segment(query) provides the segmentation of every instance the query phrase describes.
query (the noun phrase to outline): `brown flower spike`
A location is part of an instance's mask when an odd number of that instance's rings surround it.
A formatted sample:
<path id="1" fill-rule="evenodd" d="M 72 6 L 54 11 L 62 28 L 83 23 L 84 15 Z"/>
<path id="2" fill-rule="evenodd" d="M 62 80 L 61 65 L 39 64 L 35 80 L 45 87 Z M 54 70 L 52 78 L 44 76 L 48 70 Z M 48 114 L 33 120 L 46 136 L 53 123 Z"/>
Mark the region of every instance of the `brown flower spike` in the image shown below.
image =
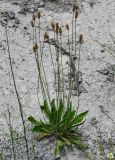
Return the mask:
<path id="1" fill-rule="evenodd" d="M 68 31 L 69 29 L 69 25 L 67 23 L 65 27 Z"/>
<path id="2" fill-rule="evenodd" d="M 74 2 L 72 9 L 73 15 L 75 12 L 75 11 L 79 9 L 79 8 Z"/>
<path id="3" fill-rule="evenodd" d="M 59 31 L 59 33 L 62 34 L 62 28 L 60 26 Z"/>
<path id="4" fill-rule="evenodd" d="M 77 19 L 78 15 L 78 11 L 76 9 L 75 14 L 75 19 Z"/>
<path id="5" fill-rule="evenodd" d="M 49 37 L 48 33 L 45 33 L 44 36 L 44 40 L 47 40 L 45 41 L 49 40 Z"/>
<path id="6" fill-rule="evenodd" d="M 38 16 L 37 14 L 39 20 L 41 17 L 41 12 L 38 11 Z"/>
<path id="7" fill-rule="evenodd" d="M 34 27 L 34 24 L 32 20 L 31 22 L 31 26 Z"/>
<path id="8" fill-rule="evenodd" d="M 76 4 L 74 2 L 72 9 L 73 14 L 74 13 L 76 9 Z"/>
<path id="9" fill-rule="evenodd" d="M 34 13 L 32 17 L 32 18 L 34 22 L 36 18 Z"/>
<path id="10" fill-rule="evenodd" d="M 51 26 L 53 30 L 54 32 L 55 30 L 55 25 L 53 21 L 51 24 Z"/>
<path id="11" fill-rule="evenodd" d="M 82 44 L 83 44 L 83 36 L 84 35 L 80 34 L 79 39 L 79 43 Z"/>
<path id="12" fill-rule="evenodd" d="M 59 28 L 59 23 L 56 23 L 56 34 L 58 34 Z"/>
<path id="13" fill-rule="evenodd" d="M 38 50 L 38 46 L 36 42 L 33 46 L 33 49 L 34 53 Z"/>

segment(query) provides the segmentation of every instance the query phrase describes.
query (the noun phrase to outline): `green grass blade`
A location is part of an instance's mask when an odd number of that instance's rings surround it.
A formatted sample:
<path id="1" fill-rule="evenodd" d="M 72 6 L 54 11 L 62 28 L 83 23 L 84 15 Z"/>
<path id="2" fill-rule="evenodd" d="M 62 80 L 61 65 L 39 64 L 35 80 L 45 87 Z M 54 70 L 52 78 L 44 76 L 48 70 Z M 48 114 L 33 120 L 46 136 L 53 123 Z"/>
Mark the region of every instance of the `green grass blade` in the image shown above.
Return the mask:
<path id="1" fill-rule="evenodd" d="M 64 112 L 64 104 L 62 100 L 60 100 L 60 102 L 58 110 L 58 124 L 61 120 Z"/>
<path id="2" fill-rule="evenodd" d="M 53 99 L 51 103 L 51 114 L 50 119 L 52 123 L 57 124 L 57 117 L 58 115 L 55 103 L 55 99 Z"/>

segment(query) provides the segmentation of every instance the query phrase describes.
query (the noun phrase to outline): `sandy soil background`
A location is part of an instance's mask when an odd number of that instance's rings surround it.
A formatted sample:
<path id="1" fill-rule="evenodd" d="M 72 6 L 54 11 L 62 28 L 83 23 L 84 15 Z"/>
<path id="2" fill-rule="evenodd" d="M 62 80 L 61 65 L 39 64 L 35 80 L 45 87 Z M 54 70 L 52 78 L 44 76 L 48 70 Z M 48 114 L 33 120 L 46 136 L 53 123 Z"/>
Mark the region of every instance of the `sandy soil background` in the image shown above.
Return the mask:
<path id="1" fill-rule="evenodd" d="M 99 159 L 101 156 L 99 150 L 99 145 L 98 141 L 100 132 L 102 137 L 102 143 L 106 145 L 107 154 L 109 150 L 108 143 L 108 138 L 112 137 L 113 142 L 115 143 L 115 80 L 114 73 L 112 70 L 115 64 L 115 58 L 109 54 L 98 44 L 93 40 L 97 40 L 103 43 L 106 43 L 110 45 L 115 46 L 112 42 L 110 34 L 115 35 L 115 0 L 83 0 L 79 2 L 80 11 L 77 22 L 77 28 L 78 36 L 81 32 L 84 36 L 84 43 L 82 47 L 81 59 L 80 64 L 80 70 L 82 73 L 84 92 L 80 96 L 80 111 L 84 111 L 89 109 L 89 113 L 86 122 L 82 128 L 84 134 L 87 138 L 87 143 L 90 147 L 90 150 L 93 155 L 91 160 L 95 159 Z M 44 8 L 44 2 L 39 0 L 35 2 L 39 5 L 34 6 L 32 2 L 27 2 L 27 6 L 24 5 L 24 2 L 16 1 L 0 1 L 0 2 L 0 134 L 1 141 L 3 136 L 4 132 L 7 132 L 7 127 L 5 115 L 8 106 L 11 108 L 13 124 L 14 128 L 21 130 L 20 122 L 19 111 L 16 98 L 11 76 L 8 55 L 6 48 L 5 27 L 6 22 L 8 19 L 8 25 L 10 44 L 11 53 L 12 57 L 12 61 L 16 79 L 18 91 L 19 91 L 24 108 L 23 107 L 26 117 L 31 114 L 37 116 L 41 116 L 38 106 L 37 95 L 37 73 L 34 56 L 32 52 L 32 28 L 30 23 L 33 11 L 39 9 L 42 14 L 41 24 L 42 28 L 42 33 L 47 31 L 52 39 L 53 33 L 50 25 L 52 20 L 59 22 L 64 32 L 64 37 L 63 44 L 66 48 L 67 44 L 67 32 L 65 29 L 65 24 L 71 24 L 71 6 L 68 2 L 54 3 L 48 2 Z M 47 75 L 49 83 L 51 88 L 53 88 L 52 79 L 52 75 L 49 74 L 52 69 L 50 61 L 50 56 L 48 52 L 48 48 L 47 43 L 44 49 L 44 62 Z M 76 149 L 68 153 L 68 156 L 66 155 L 61 159 L 78 160 L 82 158 L 84 159 L 84 155 Z M 63 55 L 63 60 L 66 68 L 66 63 L 68 59 L 67 55 Z M 105 68 L 106 74 L 100 74 Z M 53 89 L 51 89 L 51 93 L 53 96 Z M 46 150 L 47 154 L 50 149 L 48 148 L 49 149 Z M 76 99 L 76 96 L 73 96 L 73 99 Z M 48 160 L 52 160 L 51 156 Z M 52 51 L 54 48 L 52 45 Z M 39 157 L 38 159 L 43 160 Z"/>

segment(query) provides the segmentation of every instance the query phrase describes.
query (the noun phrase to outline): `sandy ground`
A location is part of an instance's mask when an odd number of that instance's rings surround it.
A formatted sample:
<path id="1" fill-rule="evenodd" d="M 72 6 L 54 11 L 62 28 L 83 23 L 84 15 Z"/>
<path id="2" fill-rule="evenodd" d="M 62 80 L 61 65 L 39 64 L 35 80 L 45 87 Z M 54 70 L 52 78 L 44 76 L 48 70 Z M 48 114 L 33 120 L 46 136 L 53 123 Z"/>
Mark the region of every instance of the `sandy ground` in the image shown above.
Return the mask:
<path id="1" fill-rule="evenodd" d="M 99 138 L 98 132 L 100 131 L 102 136 L 103 142 L 104 143 L 108 142 L 108 137 L 112 136 L 112 138 L 115 143 L 115 88 L 114 86 L 115 82 L 114 80 L 111 82 L 107 80 L 107 75 L 100 74 L 98 71 L 108 68 L 110 66 L 115 64 L 115 58 L 113 57 L 100 47 L 94 40 L 97 40 L 103 43 L 112 44 L 109 34 L 115 35 L 115 0 L 84 0 L 80 3 L 80 13 L 78 17 L 77 24 L 77 28 L 78 36 L 81 32 L 84 36 L 84 43 L 82 47 L 81 59 L 80 64 L 80 69 L 82 73 L 83 79 L 83 85 L 87 93 L 82 93 L 80 97 L 80 111 L 84 111 L 89 109 L 89 112 L 86 123 L 84 124 L 83 129 L 84 135 L 87 136 L 88 144 L 91 148 L 94 155 L 99 158 L 99 148 L 97 142 Z M 26 117 L 31 114 L 37 116 L 41 116 L 38 105 L 36 93 L 37 93 L 37 73 L 34 56 L 32 52 L 32 29 L 30 23 L 32 14 L 32 10 L 24 15 L 19 13 L 21 9 L 19 5 L 13 4 L 10 2 L 4 1 L 0 1 L 0 60 L 0 133 L 2 138 L 3 133 L 7 131 L 5 114 L 8 106 L 11 108 L 13 124 L 14 127 L 21 130 L 19 112 L 15 94 L 12 81 L 11 76 L 8 58 L 8 54 L 6 48 L 5 39 L 4 16 L 3 12 L 8 11 L 13 11 L 15 14 L 15 18 L 9 19 L 8 28 L 9 32 L 10 46 L 17 86 L 24 108 L 23 107 Z M 52 20 L 58 21 L 62 27 L 64 31 L 64 45 L 66 46 L 67 37 L 67 33 L 64 27 L 65 23 L 71 24 L 71 6 L 62 3 L 56 5 L 48 2 L 45 7 L 38 8 L 42 13 L 41 26 L 42 24 L 42 34 L 46 30 L 52 38 L 53 34 L 50 25 Z M 50 85 L 50 87 L 53 88 L 52 81 L 52 76 L 49 74 L 52 69 L 49 55 L 47 51 L 49 47 L 46 45 L 44 52 L 44 62 L 46 71 Z M 68 153 L 68 160 L 78 160 L 82 157 L 77 150 Z M 68 59 L 67 56 L 63 54 L 63 60 L 65 64 Z M 93 122 L 96 119 L 97 122 L 96 127 Z M 51 94 L 53 95 L 53 91 L 51 88 Z M 73 100 L 77 99 L 75 95 Z M 67 159 L 65 156 L 61 159 Z M 52 46 L 52 51 L 54 48 Z M 92 158 L 92 160 L 96 158 Z"/>

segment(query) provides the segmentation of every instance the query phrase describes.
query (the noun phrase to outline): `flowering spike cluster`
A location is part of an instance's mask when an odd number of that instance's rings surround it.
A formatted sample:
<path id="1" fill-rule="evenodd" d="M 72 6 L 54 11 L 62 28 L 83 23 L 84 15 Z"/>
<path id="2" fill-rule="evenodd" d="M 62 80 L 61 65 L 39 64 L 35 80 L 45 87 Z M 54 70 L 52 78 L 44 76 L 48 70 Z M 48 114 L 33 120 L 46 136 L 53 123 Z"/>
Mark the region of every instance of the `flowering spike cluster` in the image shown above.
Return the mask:
<path id="1" fill-rule="evenodd" d="M 32 27 L 35 27 L 36 16 L 39 20 L 41 17 L 41 12 L 39 11 L 35 14 L 33 14 L 31 24 Z"/>
<path id="2" fill-rule="evenodd" d="M 73 15 L 75 15 L 75 20 L 78 16 L 78 11 L 79 7 L 74 3 L 72 9 Z"/>
<path id="3" fill-rule="evenodd" d="M 52 22 L 51 25 L 52 28 L 55 33 L 56 31 L 56 34 L 59 34 L 57 33 L 62 34 L 62 28 L 60 27 L 58 22 L 56 23 Z"/>

